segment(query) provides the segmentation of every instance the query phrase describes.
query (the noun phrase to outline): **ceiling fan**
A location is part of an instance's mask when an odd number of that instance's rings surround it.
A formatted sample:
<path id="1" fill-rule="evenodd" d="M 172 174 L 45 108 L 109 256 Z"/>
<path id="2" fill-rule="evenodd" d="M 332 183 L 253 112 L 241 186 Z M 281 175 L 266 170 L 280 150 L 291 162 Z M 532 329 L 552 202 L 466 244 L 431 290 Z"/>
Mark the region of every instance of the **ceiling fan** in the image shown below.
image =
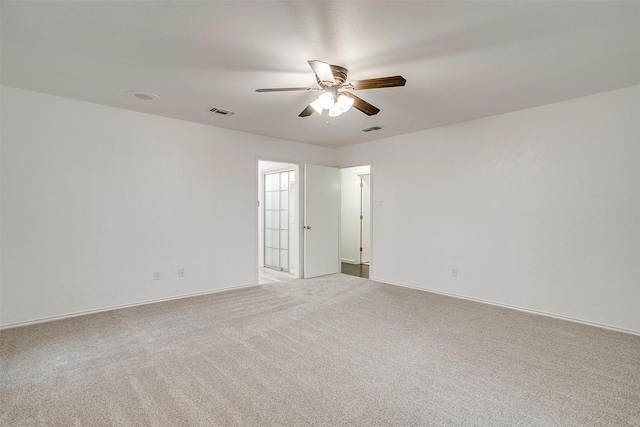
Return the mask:
<path id="1" fill-rule="evenodd" d="M 319 91 L 323 92 L 299 114 L 299 117 L 306 117 L 311 115 L 314 111 L 321 115 L 326 108 L 330 117 L 339 116 L 353 107 L 370 116 L 377 114 L 381 110 L 376 107 L 347 91 L 403 86 L 407 81 L 401 76 L 384 77 L 346 82 L 348 72 L 346 68 L 316 60 L 307 61 L 315 73 L 319 87 L 302 87 L 257 89 L 256 92 L 304 91 Z"/>

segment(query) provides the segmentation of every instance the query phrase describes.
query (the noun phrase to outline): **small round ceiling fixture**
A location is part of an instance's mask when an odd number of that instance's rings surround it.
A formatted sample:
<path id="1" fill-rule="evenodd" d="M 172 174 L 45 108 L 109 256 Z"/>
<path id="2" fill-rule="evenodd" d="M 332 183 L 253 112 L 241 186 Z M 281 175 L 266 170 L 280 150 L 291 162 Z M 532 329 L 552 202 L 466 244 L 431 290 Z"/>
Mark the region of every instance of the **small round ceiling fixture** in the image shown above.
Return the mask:
<path id="1" fill-rule="evenodd" d="M 155 94 L 148 92 L 144 91 L 132 90 L 126 92 L 126 95 L 131 98 L 146 101 L 158 100 L 159 96 Z"/>

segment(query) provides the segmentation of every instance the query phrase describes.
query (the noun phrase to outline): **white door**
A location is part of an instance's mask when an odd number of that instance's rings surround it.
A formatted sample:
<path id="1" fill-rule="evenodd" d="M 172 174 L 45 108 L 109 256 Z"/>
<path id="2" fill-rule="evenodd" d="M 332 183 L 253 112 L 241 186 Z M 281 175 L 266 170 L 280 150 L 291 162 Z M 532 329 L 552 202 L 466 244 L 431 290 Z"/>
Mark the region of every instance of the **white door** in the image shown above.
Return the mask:
<path id="1" fill-rule="evenodd" d="M 361 245 L 362 249 L 361 254 L 361 263 L 370 263 L 370 226 L 371 222 L 370 207 L 370 175 L 362 175 L 361 200 L 362 205 L 361 236 Z"/>
<path id="2" fill-rule="evenodd" d="M 340 176 L 338 168 L 313 165 L 305 165 L 304 246 L 304 277 L 308 278 L 337 273 L 340 271 L 339 245 L 339 218 Z"/>

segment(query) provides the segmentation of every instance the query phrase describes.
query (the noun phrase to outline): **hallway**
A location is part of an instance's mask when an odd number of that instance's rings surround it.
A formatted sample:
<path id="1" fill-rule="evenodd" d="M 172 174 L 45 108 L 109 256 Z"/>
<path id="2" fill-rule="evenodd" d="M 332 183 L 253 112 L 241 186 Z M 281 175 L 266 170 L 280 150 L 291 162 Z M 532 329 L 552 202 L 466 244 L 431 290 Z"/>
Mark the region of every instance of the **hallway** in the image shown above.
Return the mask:
<path id="1" fill-rule="evenodd" d="M 355 276 L 363 278 L 369 278 L 369 264 L 358 264 L 360 265 L 345 263 L 341 263 L 341 272 L 344 274 Z"/>

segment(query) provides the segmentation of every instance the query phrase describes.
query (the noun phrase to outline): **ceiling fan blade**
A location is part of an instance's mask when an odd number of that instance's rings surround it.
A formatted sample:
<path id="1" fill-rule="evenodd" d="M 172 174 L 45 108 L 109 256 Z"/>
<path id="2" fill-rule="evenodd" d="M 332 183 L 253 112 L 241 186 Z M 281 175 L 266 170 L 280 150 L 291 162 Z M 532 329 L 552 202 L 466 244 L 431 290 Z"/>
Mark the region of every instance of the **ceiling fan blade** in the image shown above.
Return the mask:
<path id="1" fill-rule="evenodd" d="M 331 84 L 335 83 L 333 72 L 329 64 L 321 61 L 315 60 L 309 60 L 308 62 L 311 67 L 316 75 L 318 81 L 323 83 L 325 82 Z"/>
<path id="2" fill-rule="evenodd" d="M 355 100 L 354 101 L 353 107 L 361 111 L 369 116 L 375 115 L 381 110 L 371 104 L 352 94 L 348 92 L 342 92 L 346 95 Z"/>
<path id="3" fill-rule="evenodd" d="M 321 88 L 309 87 L 294 87 L 290 88 L 270 88 L 256 89 L 256 92 L 272 92 L 291 91 L 314 91 L 321 90 Z"/>
<path id="4" fill-rule="evenodd" d="M 310 105 L 308 105 L 299 115 L 299 117 L 305 117 L 309 116 L 315 111 L 313 107 Z"/>
<path id="5" fill-rule="evenodd" d="M 342 86 L 348 88 L 352 90 L 357 90 L 370 89 L 392 87 L 405 86 L 406 80 L 401 76 L 394 76 L 390 77 L 376 78 L 371 79 L 359 80 L 346 83 Z"/>

